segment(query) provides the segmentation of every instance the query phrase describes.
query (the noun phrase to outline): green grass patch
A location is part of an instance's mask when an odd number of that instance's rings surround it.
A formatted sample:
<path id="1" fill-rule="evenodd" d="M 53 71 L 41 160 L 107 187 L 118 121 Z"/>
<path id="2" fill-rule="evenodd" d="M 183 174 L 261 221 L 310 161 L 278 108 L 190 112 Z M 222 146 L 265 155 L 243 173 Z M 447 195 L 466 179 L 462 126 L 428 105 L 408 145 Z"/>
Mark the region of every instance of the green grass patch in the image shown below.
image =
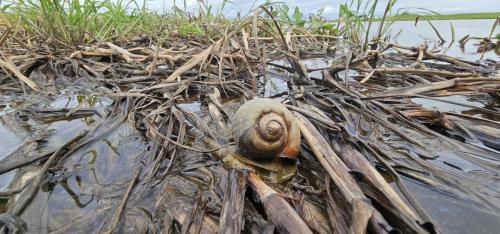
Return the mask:
<path id="1" fill-rule="evenodd" d="M 178 27 L 178 31 L 182 36 L 193 35 L 200 36 L 204 34 L 204 33 L 201 27 L 200 28 L 197 24 L 191 23 L 192 24 L 187 24 L 181 25 Z"/>
<path id="2" fill-rule="evenodd" d="M 199 5 L 199 11 L 195 13 L 187 11 L 185 5 L 183 9 L 176 5 L 170 10 L 162 14 L 146 9 L 144 1 L 132 0 L 19 0 L 11 1 L 1 7 L 0 30 L 19 35 L 28 35 L 33 38 L 37 38 L 43 41 L 55 42 L 69 46 L 75 46 L 98 41 L 118 41 L 137 36 L 146 35 L 158 41 L 164 41 L 168 39 L 169 35 L 185 37 L 196 36 L 204 36 L 209 41 L 213 41 L 231 30 L 240 30 L 239 23 L 249 24 L 254 16 L 252 10 L 260 13 L 259 18 L 264 20 L 262 24 L 256 27 L 268 26 L 275 32 L 287 32 L 299 34 L 315 34 L 345 38 L 350 45 L 364 48 L 368 48 L 368 43 L 385 39 L 385 35 L 389 34 L 391 26 L 395 21 L 406 20 L 415 20 L 418 16 L 422 20 L 459 19 L 494 19 L 500 16 L 500 12 L 445 15 L 441 15 L 429 10 L 429 14 L 422 13 L 418 14 L 400 10 L 396 6 L 397 0 L 391 0 L 384 2 L 377 0 L 347 0 L 339 6 L 339 19 L 331 21 L 325 19 L 322 10 L 307 16 L 297 7 L 291 8 L 286 4 L 268 2 L 261 6 L 252 7 L 248 15 L 238 18 L 229 19 L 224 16 L 224 7 L 232 2 L 228 0 L 223 0 L 222 5 L 212 6 L 206 1 Z M 382 21 L 376 26 L 376 35 L 369 35 L 373 21 Z M 378 19 L 374 16 L 377 9 L 385 8 L 383 17 Z M 265 36 L 273 33 L 268 31 L 258 30 Z M 252 32 L 255 28 L 249 27 L 245 31 Z"/>
<path id="3" fill-rule="evenodd" d="M 44 37 L 48 39 L 54 39 L 69 45 L 76 45 L 84 43 L 90 39 L 105 40 L 120 34 L 125 34 L 135 29 L 141 21 L 142 23 L 149 13 L 143 7 L 133 0 L 69 0 L 65 1 L 45 0 L 19 0 L 5 6 L 3 12 L 10 20 L 13 25 L 18 23 L 26 32 Z"/>

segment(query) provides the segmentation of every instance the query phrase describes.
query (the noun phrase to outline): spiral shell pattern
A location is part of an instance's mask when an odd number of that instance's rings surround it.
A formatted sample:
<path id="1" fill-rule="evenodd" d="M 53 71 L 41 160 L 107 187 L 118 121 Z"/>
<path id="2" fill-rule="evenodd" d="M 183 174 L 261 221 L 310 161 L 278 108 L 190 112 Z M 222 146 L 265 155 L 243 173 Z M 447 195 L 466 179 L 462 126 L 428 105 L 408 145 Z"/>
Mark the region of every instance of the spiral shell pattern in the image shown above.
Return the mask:
<path id="1" fill-rule="evenodd" d="M 237 145 L 237 149 L 239 153 L 248 158 L 255 159 L 269 159 L 277 157 L 296 159 L 298 155 L 300 146 L 300 131 L 295 118 L 289 110 L 279 102 L 266 98 L 257 98 L 247 102 L 239 108 L 234 117 L 233 126 L 233 135 Z"/>

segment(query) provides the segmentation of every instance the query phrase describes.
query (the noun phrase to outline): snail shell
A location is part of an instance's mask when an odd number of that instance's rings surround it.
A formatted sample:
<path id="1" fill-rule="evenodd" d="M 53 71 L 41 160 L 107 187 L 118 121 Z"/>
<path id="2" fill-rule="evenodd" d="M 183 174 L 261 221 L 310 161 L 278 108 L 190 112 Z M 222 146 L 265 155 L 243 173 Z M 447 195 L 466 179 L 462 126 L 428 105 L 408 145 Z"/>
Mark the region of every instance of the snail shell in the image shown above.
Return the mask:
<path id="1" fill-rule="evenodd" d="M 247 102 L 238 109 L 234 117 L 233 126 L 233 135 L 237 145 L 237 149 L 239 153 L 246 157 L 254 159 L 271 159 L 277 157 L 296 159 L 298 155 L 300 146 L 300 130 L 295 118 L 289 110 L 279 102 L 266 98 L 257 98 Z"/>

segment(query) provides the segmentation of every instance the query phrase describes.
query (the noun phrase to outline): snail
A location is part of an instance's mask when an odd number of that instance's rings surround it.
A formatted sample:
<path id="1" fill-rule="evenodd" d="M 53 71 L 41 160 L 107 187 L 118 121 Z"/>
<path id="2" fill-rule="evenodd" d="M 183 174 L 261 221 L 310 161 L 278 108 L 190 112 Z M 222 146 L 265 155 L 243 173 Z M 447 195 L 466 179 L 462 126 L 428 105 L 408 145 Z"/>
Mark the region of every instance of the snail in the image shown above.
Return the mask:
<path id="1" fill-rule="evenodd" d="M 296 119 L 287 108 L 277 101 L 266 98 L 257 98 L 247 102 L 239 108 L 235 114 L 232 128 L 237 147 L 236 148 L 237 152 L 248 159 L 264 161 L 278 158 L 282 158 L 295 160 L 298 155 L 300 147 L 300 130 Z"/>

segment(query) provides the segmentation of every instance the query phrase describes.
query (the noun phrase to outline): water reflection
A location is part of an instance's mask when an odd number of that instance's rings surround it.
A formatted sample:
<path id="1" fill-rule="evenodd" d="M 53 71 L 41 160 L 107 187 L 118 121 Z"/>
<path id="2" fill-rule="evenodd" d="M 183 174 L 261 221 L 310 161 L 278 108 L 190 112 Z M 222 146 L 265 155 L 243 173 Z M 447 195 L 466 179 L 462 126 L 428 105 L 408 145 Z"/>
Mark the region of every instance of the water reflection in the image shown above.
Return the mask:
<path id="1" fill-rule="evenodd" d="M 112 142 L 107 139 L 104 139 L 103 141 L 115 154 L 119 156 L 120 154 L 118 150 L 118 147 L 112 144 Z"/>
<path id="2" fill-rule="evenodd" d="M 81 184 L 81 178 L 77 175 L 69 178 L 65 178 L 60 181 L 55 182 L 48 182 L 42 185 L 41 190 L 44 192 L 49 192 L 54 190 L 56 186 L 61 186 L 65 191 L 71 198 L 76 206 L 79 208 L 83 208 L 88 205 L 88 204 L 94 200 L 94 196 L 93 194 L 87 195 L 89 194 L 83 194 L 80 192 Z M 76 192 L 71 188 L 69 183 L 67 181 L 72 179 L 76 179 L 78 187 L 74 189 L 79 192 Z"/>
<path id="3" fill-rule="evenodd" d="M 96 160 L 97 156 L 97 151 L 94 149 L 91 150 L 87 152 L 82 154 L 82 155 L 75 165 L 75 166 L 79 166 L 87 164 L 94 164 Z M 85 160 L 89 160 L 87 161 L 85 163 Z M 88 158 L 90 159 L 87 159 Z"/>
<path id="4" fill-rule="evenodd" d="M 54 230 L 62 228 L 71 223 L 75 226 L 80 222 L 87 223 L 83 217 L 99 215 L 103 211 L 114 206 L 126 188 L 138 161 L 137 157 L 144 153 L 147 146 L 139 135 L 126 124 L 122 124 L 108 134 L 103 139 L 92 142 L 77 151 L 55 171 L 50 176 L 40 192 L 39 197 L 46 197 L 43 201 L 34 202 L 38 205 L 30 207 L 30 213 L 37 214 L 44 213 L 48 220 L 46 224 L 48 230 Z M 98 128 L 97 135 L 111 124 L 103 123 L 102 128 Z M 34 218 L 26 215 L 25 220 L 30 220 Z M 87 228 L 92 228 L 87 224 L 82 224 Z M 46 207 L 44 212 L 39 206 Z M 113 122 L 112 118 L 107 122 Z"/>
<path id="5" fill-rule="evenodd" d="M 30 157 L 30 154 L 44 154 L 44 152 L 52 152 L 69 139 L 72 138 L 97 121 L 99 115 L 92 111 L 73 111 L 74 108 L 81 109 L 99 108 L 103 109 L 112 103 L 112 99 L 99 97 L 79 95 L 65 96 L 57 96 L 53 101 L 41 99 L 36 100 L 29 96 L 24 100 L 18 100 L 11 102 L 7 105 L 2 105 L 2 115 L 0 115 L 0 160 L 9 159 L 11 160 L 20 157 Z M 0 192 L 7 191 L 17 176 L 21 176 L 24 172 L 17 170 L 13 170 L 0 175 Z M 62 187 L 68 191 L 68 187 L 63 182 Z M 3 98 L 8 100 L 8 96 Z M 50 111 L 55 108 L 55 111 Z"/>
<path id="6" fill-rule="evenodd" d="M 76 107 L 85 108 L 90 108 L 98 106 L 109 106 L 112 102 L 112 100 L 106 97 L 101 97 L 90 95 L 73 95 L 69 96 L 60 96 L 58 97 L 53 101 L 49 104 L 49 107 L 58 108 L 78 108 Z"/>

